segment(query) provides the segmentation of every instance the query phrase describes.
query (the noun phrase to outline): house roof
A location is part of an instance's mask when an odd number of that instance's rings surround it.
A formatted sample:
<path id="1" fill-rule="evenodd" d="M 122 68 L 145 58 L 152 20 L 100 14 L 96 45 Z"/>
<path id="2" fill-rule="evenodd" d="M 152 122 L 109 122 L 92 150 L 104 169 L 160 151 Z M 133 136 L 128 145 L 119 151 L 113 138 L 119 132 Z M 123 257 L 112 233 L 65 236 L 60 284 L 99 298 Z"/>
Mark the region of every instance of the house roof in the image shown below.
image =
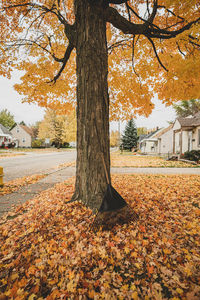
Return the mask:
<path id="1" fill-rule="evenodd" d="M 170 124 L 167 128 L 164 128 L 155 135 L 155 138 L 158 138 L 167 132 L 171 129 L 172 129 L 174 124 Z"/>
<path id="2" fill-rule="evenodd" d="M 5 127 L 1 124 L 0 125 L 0 135 L 2 131 L 3 136 L 7 136 L 8 135 L 12 136 L 12 133 Z"/>
<path id="3" fill-rule="evenodd" d="M 197 113 L 193 116 L 194 117 L 190 116 L 185 118 L 179 118 L 177 119 L 179 122 L 182 128 L 183 127 L 193 127 L 200 126 L 200 112 L 199 112 Z"/>
<path id="4" fill-rule="evenodd" d="M 141 134 L 138 139 L 138 142 L 141 142 L 145 137 L 146 139 L 147 134 Z"/>
<path id="5" fill-rule="evenodd" d="M 19 125 L 23 130 L 24 128 L 24 132 L 25 130 L 29 135 L 33 137 L 34 135 L 33 130 L 27 126 L 25 125 Z"/>
<path id="6" fill-rule="evenodd" d="M 155 134 L 159 132 L 161 129 L 158 129 L 154 131 L 149 133 L 150 134 L 145 135 L 144 134 L 140 140 L 139 138 L 139 142 L 145 141 L 148 140 L 155 140 L 155 136 L 156 138 Z"/>

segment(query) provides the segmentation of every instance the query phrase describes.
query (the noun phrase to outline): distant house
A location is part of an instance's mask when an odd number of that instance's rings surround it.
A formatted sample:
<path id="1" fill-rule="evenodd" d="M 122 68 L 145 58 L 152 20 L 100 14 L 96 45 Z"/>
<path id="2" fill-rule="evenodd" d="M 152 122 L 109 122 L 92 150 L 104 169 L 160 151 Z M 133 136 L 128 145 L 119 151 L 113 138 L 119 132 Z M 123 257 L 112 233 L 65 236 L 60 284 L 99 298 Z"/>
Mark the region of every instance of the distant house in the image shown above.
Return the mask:
<path id="1" fill-rule="evenodd" d="M 12 141 L 12 135 L 10 131 L 1 124 L 0 125 L 0 147 L 4 146 L 8 146 L 8 143 L 9 145 Z"/>
<path id="2" fill-rule="evenodd" d="M 191 116 L 184 118 L 177 118 L 174 124 L 173 129 L 173 153 L 176 153 L 181 154 L 187 151 L 196 150 L 200 150 L 200 111 L 193 116 Z"/>
<path id="3" fill-rule="evenodd" d="M 166 128 L 164 128 L 161 130 L 156 134 L 155 134 L 154 138 L 157 138 L 158 142 L 157 146 L 157 150 L 158 154 L 172 154 L 173 152 L 173 124 L 172 124 Z"/>
<path id="4" fill-rule="evenodd" d="M 34 134 L 32 130 L 32 129 L 25 125 L 16 124 L 11 130 L 12 135 L 15 142 L 16 143 L 16 147 L 24 147 L 26 148 L 31 147 L 32 140 L 34 139 Z"/>
<path id="5" fill-rule="evenodd" d="M 157 154 L 158 152 L 158 138 L 157 140 L 156 134 L 162 130 L 158 128 L 158 129 L 146 135 L 142 135 L 139 139 L 139 147 L 140 151 L 144 154 Z"/>

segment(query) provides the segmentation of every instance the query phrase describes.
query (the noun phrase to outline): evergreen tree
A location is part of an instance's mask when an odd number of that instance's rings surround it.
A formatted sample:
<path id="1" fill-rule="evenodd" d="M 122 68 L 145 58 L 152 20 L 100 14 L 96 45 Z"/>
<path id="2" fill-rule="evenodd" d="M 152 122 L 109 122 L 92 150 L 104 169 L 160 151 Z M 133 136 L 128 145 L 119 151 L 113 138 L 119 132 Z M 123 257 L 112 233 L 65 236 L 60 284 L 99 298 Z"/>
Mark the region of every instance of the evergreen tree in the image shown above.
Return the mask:
<path id="1" fill-rule="evenodd" d="M 123 133 L 122 140 L 122 145 L 123 149 L 132 151 L 131 150 L 132 148 L 137 147 L 137 129 L 135 123 L 133 119 L 129 120 L 125 128 L 124 135 Z"/>

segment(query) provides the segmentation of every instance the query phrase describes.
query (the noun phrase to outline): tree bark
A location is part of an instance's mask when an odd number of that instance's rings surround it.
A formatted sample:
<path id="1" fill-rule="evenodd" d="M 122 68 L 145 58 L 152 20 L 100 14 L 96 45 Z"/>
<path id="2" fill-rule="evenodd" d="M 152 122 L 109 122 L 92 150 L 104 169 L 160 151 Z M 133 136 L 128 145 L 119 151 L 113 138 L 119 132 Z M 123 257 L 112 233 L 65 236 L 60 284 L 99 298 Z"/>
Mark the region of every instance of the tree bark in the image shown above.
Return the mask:
<path id="1" fill-rule="evenodd" d="M 77 37 L 76 45 L 77 91 L 77 155 L 76 178 L 75 191 L 72 200 L 80 200 L 86 205 L 94 210 L 99 208 L 107 187 L 107 183 L 106 176 L 103 164 L 101 150 L 103 153 L 107 171 L 110 179 L 110 163 L 109 140 L 109 102 L 107 76 L 108 76 L 108 60 L 106 34 L 106 22 L 103 14 L 104 8 L 101 1 L 91 1 L 75 0 L 75 10 Z"/>

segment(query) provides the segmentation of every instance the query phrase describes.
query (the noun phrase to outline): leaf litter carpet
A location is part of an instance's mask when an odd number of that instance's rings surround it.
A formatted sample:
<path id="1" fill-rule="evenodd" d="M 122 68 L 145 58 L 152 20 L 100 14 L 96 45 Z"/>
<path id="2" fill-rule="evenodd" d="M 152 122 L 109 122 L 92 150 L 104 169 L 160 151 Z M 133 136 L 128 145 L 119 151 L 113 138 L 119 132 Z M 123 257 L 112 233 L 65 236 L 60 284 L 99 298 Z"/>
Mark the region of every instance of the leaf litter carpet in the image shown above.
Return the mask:
<path id="1" fill-rule="evenodd" d="M 196 300 L 200 299 L 200 241 L 199 237 L 200 227 L 200 176 L 190 175 L 118 175 L 112 177 L 112 183 L 115 188 L 139 216 L 137 222 L 114 226 L 112 230 L 95 232 L 90 229 L 94 218 L 91 214 L 91 210 L 85 207 L 80 202 L 66 204 L 72 195 L 74 187 L 73 180 L 58 184 L 53 188 L 43 192 L 34 199 L 25 203 L 3 217 L 0 232 L 0 299 L 110 299 L 171 299 L 176 300 L 181 299 Z M 18 217 L 7 220 L 7 216 L 15 215 L 17 210 Z"/>

